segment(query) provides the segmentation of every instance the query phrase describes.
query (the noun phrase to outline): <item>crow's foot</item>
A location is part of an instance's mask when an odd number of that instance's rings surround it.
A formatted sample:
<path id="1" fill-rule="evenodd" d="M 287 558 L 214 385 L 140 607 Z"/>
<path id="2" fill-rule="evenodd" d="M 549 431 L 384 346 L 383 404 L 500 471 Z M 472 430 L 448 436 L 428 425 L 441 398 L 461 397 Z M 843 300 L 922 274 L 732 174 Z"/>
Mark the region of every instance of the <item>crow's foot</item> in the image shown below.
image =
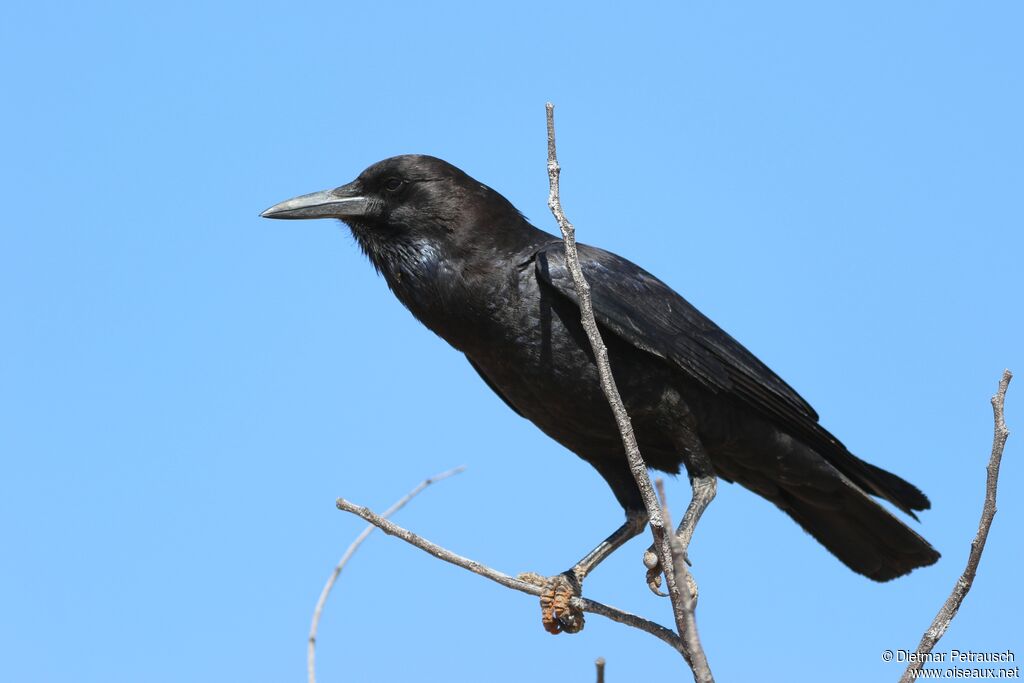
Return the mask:
<path id="1" fill-rule="evenodd" d="M 542 623 L 546 631 L 552 634 L 580 632 L 584 626 L 584 616 L 582 610 L 572 605 L 572 599 L 581 595 L 581 586 L 571 571 L 551 577 L 545 577 L 535 573 L 520 574 L 518 578 L 543 588 L 544 592 L 540 597 L 542 613 Z"/>
<path id="2" fill-rule="evenodd" d="M 646 579 L 648 587 L 654 594 L 660 597 L 666 597 L 669 595 L 660 591 L 663 571 L 659 558 L 652 548 L 644 552 L 643 563 L 647 569 Z M 695 601 L 697 598 L 698 592 L 696 582 L 688 572 L 687 574 L 687 581 L 690 592 Z M 684 552 L 684 560 L 688 566 L 692 566 L 687 555 Z"/>

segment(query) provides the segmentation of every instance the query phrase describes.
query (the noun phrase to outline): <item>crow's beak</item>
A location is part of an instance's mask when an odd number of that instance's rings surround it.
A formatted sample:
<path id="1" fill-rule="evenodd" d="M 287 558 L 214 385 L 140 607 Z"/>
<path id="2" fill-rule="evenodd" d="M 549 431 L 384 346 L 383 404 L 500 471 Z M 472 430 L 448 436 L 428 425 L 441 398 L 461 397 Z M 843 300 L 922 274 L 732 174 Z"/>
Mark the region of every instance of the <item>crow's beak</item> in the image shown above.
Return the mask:
<path id="1" fill-rule="evenodd" d="M 342 219 L 370 215 L 373 211 L 375 202 L 363 195 L 349 184 L 332 190 L 311 193 L 287 200 L 273 206 L 261 213 L 261 217 L 279 219 L 301 219 L 334 218 Z"/>

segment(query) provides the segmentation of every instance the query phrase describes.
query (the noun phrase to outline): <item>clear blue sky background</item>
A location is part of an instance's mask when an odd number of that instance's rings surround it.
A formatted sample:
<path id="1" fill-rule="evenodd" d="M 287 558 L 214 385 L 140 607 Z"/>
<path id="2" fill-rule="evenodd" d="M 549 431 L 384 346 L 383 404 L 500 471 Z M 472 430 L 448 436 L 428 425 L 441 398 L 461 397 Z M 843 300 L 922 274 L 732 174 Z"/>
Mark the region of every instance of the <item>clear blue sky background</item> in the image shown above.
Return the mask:
<path id="1" fill-rule="evenodd" d="M 375 160 L 406 151 L 440 155 L 507 195 L 534 223 L 554 231 L 546 206 L 543 102 L 557 103 L 564 202 L 582 240 L 617 251 L 659 275 L 750 348 L 802 393 L 853 451 L 914 481 L 934 502 L 918 527 L 945 556 L 938 565 L 885 585 L 852 574 L 772 506 L 739 487 L 723 485 L 692 546 L 702 636 L 718 680 L 896 680 L 900 667 L 880 661 L 884 649 L 912 648 L 963 566 L 979 515 L 992 428 L 989 401 L 1004 366 L 1024 372 L 1021 270 L 1024 172 L 1024 9 L 1015 2 L 785 3 L 622 5 L 342 3 L 5 3 L 0 11 L 2 221 L 0 225 L 0 542 L 0 680 L 19 681 L 302 681 L 309 616 L 325 577 L 362 523 L 333 509 L 338 495 L 381 509 L 429 474 L 466 463 L 468 472 L 427 492 L 397 518 L 426 536 L 507 572 L 563 570 L 620 521 L 619 507 L 595 472 L 506 409 L 458 354 L 419 325 L 392 297 L 338 223 L 261 221 L 258 212 L 281 199 L 342 184 Z M 594 617 L 576 638 L 543 633 L 536 603 L 381 536 L 368 542 L 333 594 L 320 633 L 321 680 L 591 680 L 593 658 L 604 656 L 612 682 L 680 674 L 681 660 L 658 640 Z M 940 648 L 1024 651 L 1019 553 L 1024 507 L 1024 373 L 1009 397 L 1010 441 L 1003 470 L 1001 505 L 976 586 Z M 585 590 L 598 599 L 667 621 L 668 605 L 646 593 L 638 539 L 594 573 Z M 668 487 L 677 516 L 688 498 L 684 479 Z M 569 500 L 547 496 L 553 479 L 573 485 Z"/>

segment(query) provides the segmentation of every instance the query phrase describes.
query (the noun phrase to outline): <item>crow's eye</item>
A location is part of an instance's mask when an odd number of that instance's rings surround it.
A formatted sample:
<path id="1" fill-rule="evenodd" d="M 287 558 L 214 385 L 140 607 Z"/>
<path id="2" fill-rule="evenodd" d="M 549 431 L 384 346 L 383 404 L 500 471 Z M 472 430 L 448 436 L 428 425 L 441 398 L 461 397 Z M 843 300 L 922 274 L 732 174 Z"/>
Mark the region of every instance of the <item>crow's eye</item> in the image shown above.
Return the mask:
<path id="1" fill-rule="evenodd" d="M 390 178 L 385 181 L 384 185 L 384 189 L 389 192 L 395 192 L 399 190 L 404 184 L 403 180 L 399 178 Z"/>

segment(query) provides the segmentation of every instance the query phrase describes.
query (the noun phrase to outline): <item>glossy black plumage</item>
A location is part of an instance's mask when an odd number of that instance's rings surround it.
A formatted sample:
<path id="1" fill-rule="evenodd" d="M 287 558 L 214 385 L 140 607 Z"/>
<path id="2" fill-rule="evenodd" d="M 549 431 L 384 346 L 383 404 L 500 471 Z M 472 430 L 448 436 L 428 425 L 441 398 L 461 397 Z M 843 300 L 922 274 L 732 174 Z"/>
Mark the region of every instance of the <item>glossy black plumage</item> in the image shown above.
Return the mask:
<path id="1" fill-rule="evenodd" d="M 366 169 L 353 184 L 281 203 L 263 214 L 275 218 L 337 217 L 348 224 L 360 245 L 397 297 L 420 321 L 464 354 L 483 379 L 511 408 L 599 470 L 628 514 L 643 510 L 609 407 L 600 389 L 590 346 L 581 327 L 575 292 L 567 272 L 561 240 L 530 225 L 504 197 L 439 158 L 411 155 L 387 159 Z M 629 261 L 605 251 L 580 244 L 581 264 L 592 289 L 595 313 L 608 346 L 613 370 L 648 466 L 675 473 L 684 464 L 693 478 L 701 475 L 702 452 L 707 454 L 715 475 L 741 484 L 777 505 L 851 568 L 876 580 L 888 580 L 939 559 L 931 545 L 871 499 L 868 494 L 883 498 L 908 513 L 929 508 L 928 499 L 910 483 L 854 456 L 818 422 L 818 415 L 799 395 L 752 354 L 661 281 Z"/>

